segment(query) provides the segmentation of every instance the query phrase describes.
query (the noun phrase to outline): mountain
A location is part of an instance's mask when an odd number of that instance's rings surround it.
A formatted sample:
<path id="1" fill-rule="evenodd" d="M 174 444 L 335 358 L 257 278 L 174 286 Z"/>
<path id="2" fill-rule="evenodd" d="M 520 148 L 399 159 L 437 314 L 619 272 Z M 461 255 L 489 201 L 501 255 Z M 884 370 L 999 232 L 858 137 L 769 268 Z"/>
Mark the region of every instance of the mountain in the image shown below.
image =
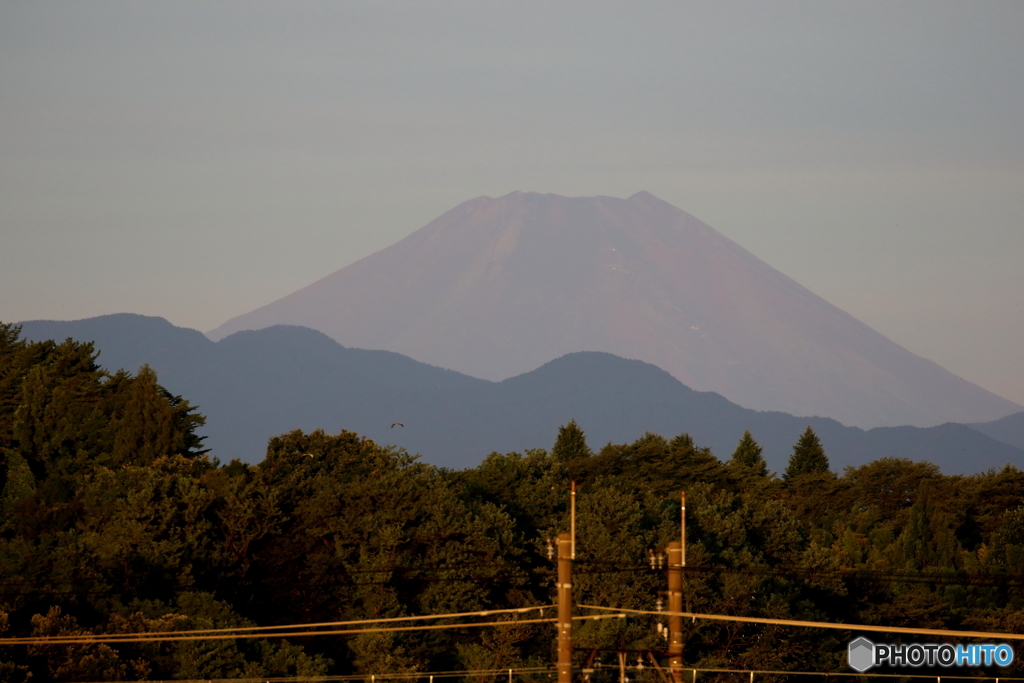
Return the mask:
<path id="1" fill-rule="evenodd" d="M 966 425 L 996 440 L 1024 449 L 1024 411 L 987 423 L 977 423 Z"/>
<path id="2" fill-rule="evenodd" d="M 602 351 L 651 363 L 696 390 L 717 392 L 734 402 L 754 409 L 829 416 L 844 423 L 865 427 L 990 421 L 1022 409 L 904 349 L 788 278 L 689 214 L 642 191 L 626 200 L 608 197 L 575 198 L 518 192 L 498 198 L 481 197 L 461 204 L 399 242 L 266 306 L 232 319 L 208 334 L 215 341 L 238 331 L 260 329 L 283 323 L 318 329 L 345 346 L 395 351 L 423 362 L 494 381 L 528 372 L 548 361 L 576 351 Z"/>
<path id="3" fill-rule="evenodd" d="M 345 348 L 316 330 L 285 326 L 236 333 L 215 343 L 194 330 L 178 328 L 160 318 L 123 314 L 70 322 L 34 321 L 23 323 L 22 336 L 32 340 L 72 338 L 95 341 L 103 367 L 135 370 L 145 363 L 156 369 L 162 385 L 190 400 L 209 419 L 204 433 L 215 456 L 255 462 L 262 458 L 269 437 L 294 429 L 354 430 L 381 443 L 402 446 L 433 464 L 455 468 L 476 466 L 488 452 L 551 447 L 559 426 L 575 418 L 596 450 L 607 442 L 631 442 L 648 430 L 670 437 L 685 431 L 725 460 L 748 428 L 763 447 L 770 469 L 783 472 L 793 445 L 808 424 L 820 435 L 835 471 L 886 456 L 928 459 L 948 474 L 971 473 L 1011 463 L 1024 469 L 1024 450 L 1002 443 L 964 425 L 948 424 L 930 428 L 899 427 L 864 430 L 829 419 L 750 410 L 734 404 L 716 393 L 694 391 L 653 365 L 600 352 L 577 352 L 562 357 L 526 373 L 497 383 L 430 366 L 392 352 Z"/>

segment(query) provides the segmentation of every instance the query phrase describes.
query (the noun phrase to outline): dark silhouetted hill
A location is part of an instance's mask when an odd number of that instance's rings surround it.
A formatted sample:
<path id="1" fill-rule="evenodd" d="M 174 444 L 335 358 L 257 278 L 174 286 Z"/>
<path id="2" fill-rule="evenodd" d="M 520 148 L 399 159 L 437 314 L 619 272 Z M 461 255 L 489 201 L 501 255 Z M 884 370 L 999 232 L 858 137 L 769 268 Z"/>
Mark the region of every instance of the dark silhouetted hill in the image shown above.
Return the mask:
<path id="1" fill-rule="evenodd" d="M 997 440 L 1024 450 L 1024 411 L 987 423 L 974 423 L 966 425 Z"/>
<path id="2" fill-rule="evenodd" d="M 970 473 L 1010 463 L 1024 468 L 1024 451 L 957 423 L 928 428 L 898 427 L 865 431 L 830 419 L 744 409 L 715 393 L 694 391 L 653 365 L 600 352 L 571 353 L 524 374 L 497 383 L 420 363 L 397 353 L 345 348 L 320 332 L 300 327 L 281 326 L 236 333 L 215 343 L 194 330 L 178 328 L 160 318 L 123 314 L 70 322 L 34 321 L 23 323 L 23 336 L 30 339 L 67 338 L 95 341 L 104 368 L 136 370 L 145 363 L 156 370 L 163 385 L 190 400 L 208 417 L 207 444 L 220 459 L 262 460 L 268 437 L 294 429 L 353 430 L 382 443 L 401 446 L 432 464 L 456 468 L 475 466 L 491 451 L 509 451 L 552 446 L 558 427 L 573 418 L 583 427 L 594 450 L 609 442 L 631 442 L 648 430 L 670 437 L 685 431 L 723 460 L 728 458 L 744 431 L 749 429 L 762 446 L 770 468 L 781 473 L 794 443 L 809 424 L 821 437 L 834 470 L 888 456 L 934 461 L 947 473 Z"/>

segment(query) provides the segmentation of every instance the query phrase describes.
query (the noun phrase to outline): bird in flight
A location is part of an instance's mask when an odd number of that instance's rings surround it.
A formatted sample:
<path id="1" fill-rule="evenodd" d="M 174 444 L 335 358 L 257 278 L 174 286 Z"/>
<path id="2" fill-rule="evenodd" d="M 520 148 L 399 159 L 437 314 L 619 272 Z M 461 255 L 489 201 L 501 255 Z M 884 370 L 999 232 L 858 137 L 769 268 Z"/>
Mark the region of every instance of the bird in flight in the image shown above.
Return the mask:
<path id="1" fill-rule="evenodd" d="M 396 422 L 391 425 L 392 430 L 395 426 L 402 427 L 404 428 L 404 424 Z"/>

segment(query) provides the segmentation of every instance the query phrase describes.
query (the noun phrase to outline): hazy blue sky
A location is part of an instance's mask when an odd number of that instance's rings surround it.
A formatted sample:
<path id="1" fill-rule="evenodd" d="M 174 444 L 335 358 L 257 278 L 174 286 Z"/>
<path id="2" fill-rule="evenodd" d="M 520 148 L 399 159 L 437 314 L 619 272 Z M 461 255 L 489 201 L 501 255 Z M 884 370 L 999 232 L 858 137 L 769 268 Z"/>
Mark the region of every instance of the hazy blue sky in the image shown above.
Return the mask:
<path id="1" fill-rule="evenodd" d="M 812 290 L 913 351 L 1024 405 L 1024 2 L 716 2 L 697 3 L 417 3 L 5 2 L 0 5 L 0 320 L 85 317 L 123 311 L 164 316 L 174 323 L 204 330 L 292 291 L 402 238 L 464 199 L 519 190 L 624 197 L 644 189 L 695 215 Z"/>

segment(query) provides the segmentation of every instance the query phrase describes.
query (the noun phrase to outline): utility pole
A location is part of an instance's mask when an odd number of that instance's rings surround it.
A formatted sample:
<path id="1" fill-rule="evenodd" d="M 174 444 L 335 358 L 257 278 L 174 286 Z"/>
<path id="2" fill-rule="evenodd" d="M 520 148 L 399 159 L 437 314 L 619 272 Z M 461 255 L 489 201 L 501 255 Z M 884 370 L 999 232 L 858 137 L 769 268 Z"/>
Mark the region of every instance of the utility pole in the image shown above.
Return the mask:
<path id="1" fill-rule="evenodd" d="M 685 568 L 686 564 L 686 492 L 681 490 L 681 560 L 680 564 Z"/>
<path id="2" fill-rule="evenodd" d="M 682 610 L 682 583 L 683 547 L 681 541 L 672 541 L 668 547 L 668 592 L 669 628 L 668 649 L 670 674 L 674 683 L 683 683 L 682 658 L 683 647 L 682 642 L 682 617 L 678 615 Z"/>
<path id="3" fill-rule="evenodd" d="M 572 679 L 572 542 L 571 535 L 562 533 L 558 537 L 557 543 L 558 549 L 558 581 L 557 586 L 558 606 L 557 633 L 558 663 L 558 683 L 571 683 Z"/>
<path id="4" fill-rule="evenodd" d="M 571 546 L 571 559 L 575 560 L 576 534 L 576 486 L 575 481 L 571 481 L 570 502 L 570 524 Z"/>

